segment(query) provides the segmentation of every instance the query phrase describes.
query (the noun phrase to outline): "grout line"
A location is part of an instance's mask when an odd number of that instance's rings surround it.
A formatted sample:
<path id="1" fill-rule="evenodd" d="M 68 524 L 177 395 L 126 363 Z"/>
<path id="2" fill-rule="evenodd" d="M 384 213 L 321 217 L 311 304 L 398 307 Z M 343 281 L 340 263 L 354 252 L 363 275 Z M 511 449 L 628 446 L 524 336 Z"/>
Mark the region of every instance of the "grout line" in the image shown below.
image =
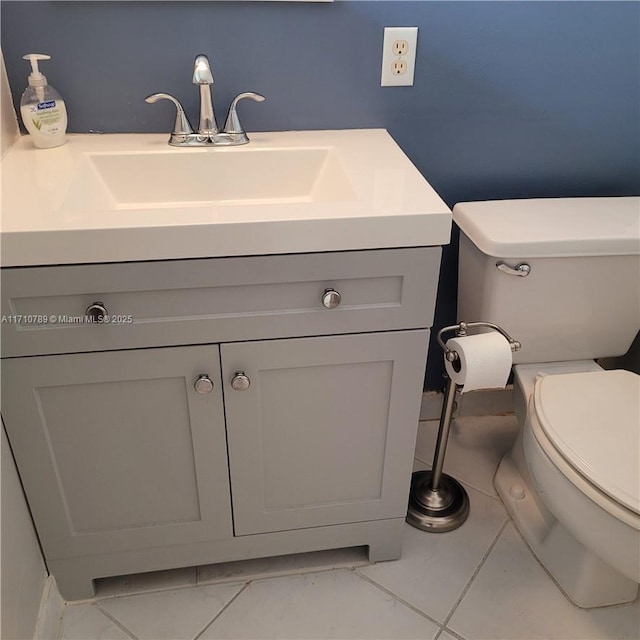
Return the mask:
<path id="1" fill-rule="evenodd" d="M 78 604 L 89 603 L 97 604 L 118 599 L 144 595 L 155 594 L 171 591 L 177 591 L 196 587 L 199 585 L 193 584 L 177 584 L 172 586 L 168 585 L 137 589 L 120 593 L 114 593 L 106 595 L 101 595 L 90 600 L 77 602 Z M 70 604 L 76 604 L 75 601 Z"/>
<path id="2" fill-rule="evenodd" d="M 354 572 L 358 577 L 369 583 L 376 588 L 390 596 L 404 606 L 410 609 L 424 618 L 425 618 L 439 627 L 443 624 L 441 623 L 424 612 L 415 606 L 381 585 L 369 577 L 359 573 L 356 568 Z"/>
<path id="3" fill-rule="evenodd" d="M 265 581 L 271 579 L 277 579 L 283 577 L 291 577 L 307 575 L 317 573 L 321 573 L 333 571 L 341 571 L 343 570 L 354 571 L 361 567 L 367 567 L 372 566 L 372 563 L 364 562 L 356 566 L 352 565 L 343 566 L 321 567 L 313 567 L 308 569 L 291 570 L 291 572 L 261 576 L 253 576 L 244 579 L 251 582 Z"/>
<path id="4" fill-rule="evenodd" d="M 476 486 L 470 482 L 465 480 L 461 480 L 459 476 L 456 479 L 462 484 L 477 491 L 485 496 L 497 501 L 501 504 L 503 504 L 500 498 L 497 494 L 493 494 L 489 493 L 485 490 Z M 424 470 L 432 470 L 432 461 L 428 462 L 419 457 L 418 455 L 414 454 L 414 461 L 417 461 L 422 464 L 427 468 Z M 495 470 L 493 475 L 495 476 Z M 497 470 L 497 464 L 496 467 Z"/>
<path id="5" fill-rule="evenodd" d="M 98 603 L 94 603 L 93 607 L 94 606 L 106 617 L 113 623 L 129 636 L 133 640 L 139 640 L 137 636 L 120 622 L 120 621 L 107 611 L 101 608 Z"/>
<path id="6" fill-rule="evenodd" d="M 177 590 L 198 587 L 196 574 L 194 572 L 194 582 L 176 582 L 175 584 L 167 583 L 163 583 L 161 578 L 155 585 L 152 581 L 149 585 L 143 587 L 133 588 L 129 591 L 120 591 L 116 589 L 111 593 L 102 594 L 98 593 L 91 599 L 84 601 L 77 601 L 80 602 L 98 603 L 102 601 L 111 600 L 118 598 Z M 179 571 L 182 569 L 177 569 L 174 571 Z M 239 578 L 238 582 L 243 581 Z M 131 574 L 135 576 L 140 574 Z"/>
<path id="7" fill-rule="evenodd" d="M 427 466 L 428 466 L 430 470 L 432 466 L 432 461 L 427 462 L 421 458 L 416 454 L 414 454 L 414 459 Z"/>
<path id="8" fill-rule="evenodd" d="M 476 569 L 471 577 L 454 605 L 443 623 L 443 627 L 446 627 L 459 605 L 466 595 L 476 577 L 483 566 L 507 527 L 511 521 L 507 513 L 507 517 L 493 541 L 490 545 Z"/>
<path id="9" fill-rule="evenodd" d="M 294 577 L 300 575 L 308 575 L 308 574 L 342 570 L 354 570 L 358 568 L 372 566 L 372 563 L 363 560 L 351 563 L 345 563 L 343 567 L 338 564 L 331 566 L 316 566 L 293 568 L 272 573 L 266 572 L 263 576 L 256 573 L 250 573 L 244 576 L 216 579 L 199 583 L 198 586 L 212 586 L 220 584 L 226 584 L 244 582 L 255 582 L 286 577 Z"/>
<path id="10" fill-rule="evenodd" d="M 466 487 L 474 490 L 482 494 L 486 497 L 490 498 L 496 501 L 504 507 L 503 503 L 498 494 L 491 494 L 484 490 L 470 483 L 469 481 L 463 480 L 458 476 L 456 480 Z M 425 470 L 431 470 L 432 466 L 431 462 L 426 462 L 421 458 L 414 454 L 414 460 L 419 462 L 427 467 Z M 495 470 L 494 475 L 495 477 Z"/>
<path id="11" fill-rule="evenodd" d="M 459 634 L 453 631 L 449 628 L 444 625 L 443 626 L 440 631 L 440 633 L 441 633 L 445 632 L 458 640 L 465 640 L 465 638 Z"/>
<path id="12" fill-rule="evenodd" d="M 193 640 L 198 640 L 214 623 L 243 592 L 248 588 L 251 583 L 252 582 L 248 581 L 238 591 L 221 609 L 202 629 L 201 631 L 197 633 Z"/>
<path id="13" fill-rule="evenodd" d="M 496 502 L 501 506 L 502 506 L 508 518 L 508 513 L 500 497 L 496 494 L 490 494 L 485 491 L 466 481 L 460 480 L 459 481 L 461 484 L 476 491 L 486 497 L 491 499 Z"/>

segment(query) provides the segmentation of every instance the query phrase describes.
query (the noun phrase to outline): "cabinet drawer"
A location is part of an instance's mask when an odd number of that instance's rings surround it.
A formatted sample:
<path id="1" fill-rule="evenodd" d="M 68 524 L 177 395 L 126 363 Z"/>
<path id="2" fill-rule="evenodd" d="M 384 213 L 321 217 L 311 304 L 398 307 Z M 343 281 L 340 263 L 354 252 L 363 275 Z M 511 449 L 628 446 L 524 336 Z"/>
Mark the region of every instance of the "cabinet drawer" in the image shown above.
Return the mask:
<path id="1" fill-rule="evenodd" d="M 4 269 L 2 273 L 2 356 L 13 356 L 80 352 L 169 345 L 226 342 L 254 339 L 431 327 L 433 318 L 441 252 L 440 247 L 424 248 L 230 258 Z M 106 308 L 110 322 L 84 323 L 85 310 L 97 301 Z M 321 302 L 326 289 L 337 289 L 343 297 L 338 307 L 327 310 Z"/>

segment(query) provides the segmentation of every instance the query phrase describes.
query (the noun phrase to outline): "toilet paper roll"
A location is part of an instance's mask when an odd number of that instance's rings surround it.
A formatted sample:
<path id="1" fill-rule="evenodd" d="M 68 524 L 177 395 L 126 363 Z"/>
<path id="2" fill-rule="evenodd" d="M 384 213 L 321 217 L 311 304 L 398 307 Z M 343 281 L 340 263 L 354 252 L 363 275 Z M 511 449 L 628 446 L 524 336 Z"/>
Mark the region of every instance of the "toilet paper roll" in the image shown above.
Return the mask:
<path id="1" fill-rule="evenodd" d="M 462 385 L 462 393 L 478 389 L 505 388 L 509 376 L 512 364 L 512 352 L 508 340 L 500 333 L 493 331 L 487 333 L 451 338 L 446 343 L 447 348 L 457 352 L 459 359 L 452 363 L 445 359 L 445 366 L 448 376 L 458 385 Z"/>

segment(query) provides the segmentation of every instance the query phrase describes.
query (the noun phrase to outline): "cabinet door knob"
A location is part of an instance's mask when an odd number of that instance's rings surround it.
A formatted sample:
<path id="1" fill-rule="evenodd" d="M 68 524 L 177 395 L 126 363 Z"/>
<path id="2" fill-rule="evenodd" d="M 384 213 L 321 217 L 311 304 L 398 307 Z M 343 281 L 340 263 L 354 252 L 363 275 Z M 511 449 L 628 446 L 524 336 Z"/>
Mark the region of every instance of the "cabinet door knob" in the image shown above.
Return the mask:
<path id="1" fill-rule="evenodd" d="M 342 298 L 341 294 L 336 290 L 329 288 L 325 289 L 322 297 L 322 304 L 325 308 L 329 309 L 333 309 L 339 306 L 341 302 Z"/>
<path id="2" fill-rule="evenodd" d="M 210 394 L 214 387 L 214 384 L 207 374 L 201 374 L 194 383 L 194 388 L 197 393 L 203 395 Z"/>
<path id="3" fill-rule="evenodd" d="M 237 371 L 231 381 L 231 386 L 233 390 L 238 391 L 246 391 L 250 386 L 251 382 L 248 376 L 247 377 L 243 371 Z"/>
<path id="4" fill-rule="evenodd" d="M 85 311 L 85 316 L 91 319 L 92 322 L 97 322 L 108 316 L 108 311 L 104 305 L 101 301 L 97 301 L 89 305 Z"/>

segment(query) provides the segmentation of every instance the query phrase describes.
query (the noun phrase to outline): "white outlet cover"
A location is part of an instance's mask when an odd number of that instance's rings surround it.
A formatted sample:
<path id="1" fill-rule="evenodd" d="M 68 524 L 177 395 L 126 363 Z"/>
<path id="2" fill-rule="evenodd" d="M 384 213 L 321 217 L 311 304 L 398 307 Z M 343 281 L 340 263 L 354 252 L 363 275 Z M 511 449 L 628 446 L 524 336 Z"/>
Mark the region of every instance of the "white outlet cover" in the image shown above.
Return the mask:
<path id="1" fill-rule="evenodd" d="M 417 44 L 418 31 L 418 27 L 385 27 L 384 30 L 381 81 L 381 86 L 413 86 Z M 408 50 L 406 55 L 399 56 L 393 53 L 393 43 L 398 40 L 405 40 L 408 44 Z M 400 59 L 406 63 L 407 69 L 405 73 L 400 75 L 393 73 L 393 62 Z"/>

